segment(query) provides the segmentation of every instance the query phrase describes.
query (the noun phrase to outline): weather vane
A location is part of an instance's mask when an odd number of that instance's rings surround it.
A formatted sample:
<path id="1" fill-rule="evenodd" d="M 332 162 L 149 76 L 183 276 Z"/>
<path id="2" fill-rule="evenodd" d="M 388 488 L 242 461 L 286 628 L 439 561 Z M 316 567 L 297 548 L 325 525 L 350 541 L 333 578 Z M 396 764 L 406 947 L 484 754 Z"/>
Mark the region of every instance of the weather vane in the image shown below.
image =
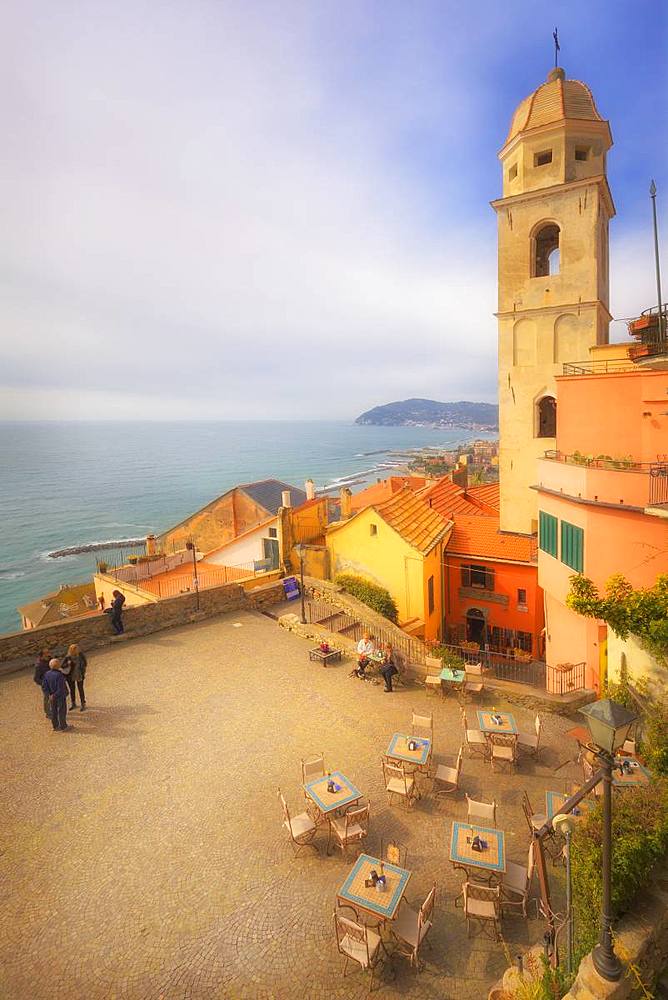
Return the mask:
<path id="1" fill-rule="evenodd" d="M 558 36 L 558 30 L 556 26 L 553 32 L 553 36 L 555 48 L 555 68 L 559 67 L 558 66 L 558 54 L 560 50 L 560 46 Z"/>

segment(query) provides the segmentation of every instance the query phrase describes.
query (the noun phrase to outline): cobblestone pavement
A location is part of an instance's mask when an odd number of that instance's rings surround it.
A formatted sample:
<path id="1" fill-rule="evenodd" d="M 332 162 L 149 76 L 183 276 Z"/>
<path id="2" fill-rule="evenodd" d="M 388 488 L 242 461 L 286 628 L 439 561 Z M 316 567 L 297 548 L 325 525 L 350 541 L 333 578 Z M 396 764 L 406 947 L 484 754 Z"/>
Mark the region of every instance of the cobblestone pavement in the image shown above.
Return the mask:
<path id="1" fill-rule="evenodd" d="M 394 730 L 407 730 L 412 707 L 434 711 L 436 762 L 456 754 L 461 736 L 457 702 L 428 696 L 420 689 L 400 690 L 387 699 L 379 687 L 349 677 L 350 663 L 327 668 L 308 662 L 306 643 L 259 614 L 242 613 L 117 644 L 91 656 L 87 684 L 90 711 L 68 715 L 74 729 L 56 734 L 42 715 L 41 696 L 28 672 L 0 679 L 3 738 L 2 833 L 0 916 L 0 996 L 5 1000 L 146 1000 L 360 998 L 367 996 L 368 978 L 352 963 L 345 980 L 333 937 L 332 912 L 336 893 L 355 858 L 325 855 L 325 837 L 319 834 L 320 855 L 305 850 L 295 858 L 282 826 L 275 790 L 280 784 L 293 808 L 301 810 L 300 758 L 322 750 L 330 766 L 346 773 L 371 800 L 372 819 L 367 851 L 378 849 L 380 836 L 395 835 L 409 847 L 409 899 L 421 901 L 434 881 L 439 891 L 425 969 L 418 975 L 399 957 L 384 967 L 376 996 L 483 1000 L 506 964 L 503 947 L 480 935 L 468 940 L 461 909 L 453 907 L 461 879 L 447 861 L 451 819 L 466 817 L 464 796 L 437 804 L 427 796 L 409 814 L 400 806 L 388 806 L 379 762 Z M 544 809 L 544 791 L 578 775 L 572 762 L 553 775 L 553 768 L 574 754 L 563 732 L 573 723 L 552 715 L 546 719 L 548 749 L 539 764 L 523 763 L 515 777 L 492 774 L 483 761 L 464 760 L 463 788 L 473 796 L 498 798 L 498 825 L 507 831 L 509 859 L 525 862 L 528 836 L 519 801 L 526 787 L 537 809 Z M 544 928 L 533 912 L 528 923 L 515 916 L 504 919 L 504 936 L 511 954 L 542 937 Z M 528 727 L 531 713 L 517 708 L 516 717 Z"/>

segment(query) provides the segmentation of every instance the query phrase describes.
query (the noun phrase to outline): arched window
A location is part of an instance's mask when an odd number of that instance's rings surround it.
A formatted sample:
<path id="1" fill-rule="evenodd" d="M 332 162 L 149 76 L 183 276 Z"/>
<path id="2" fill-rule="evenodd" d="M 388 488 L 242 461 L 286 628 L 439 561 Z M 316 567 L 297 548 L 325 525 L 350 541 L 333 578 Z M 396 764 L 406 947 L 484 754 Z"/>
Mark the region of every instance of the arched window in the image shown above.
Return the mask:
<path id="1" fill-rule="evenodd" d="M 538 401 L 537 408 L 537 437 L 542 438 L 552 438 L 556 437 L 556 399 L 551 396 L 545 396 Z"/>
<path id="2" fill-rule="evenodd" d="M 560 267 L 560 253 L 559 249 L 560 233 L 559 226 L 553 223 L 547 223 L 535 233 L 533 240 L 533 252 L 532 273 L 534 277 L 555 275 L 559 273 Z"/>

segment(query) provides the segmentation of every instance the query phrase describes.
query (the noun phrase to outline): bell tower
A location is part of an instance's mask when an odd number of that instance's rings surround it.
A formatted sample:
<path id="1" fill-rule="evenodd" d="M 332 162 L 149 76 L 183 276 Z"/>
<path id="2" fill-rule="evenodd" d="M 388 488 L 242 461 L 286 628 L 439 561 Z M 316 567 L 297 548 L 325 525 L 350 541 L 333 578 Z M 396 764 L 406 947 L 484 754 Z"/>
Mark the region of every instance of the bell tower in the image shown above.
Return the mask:
<path id="1" fill-rule="evenodd" d="M 579 81 L 566 79 L 563 68 L 552 69 L 545 83 L 520 103 L 514 114 L 508 136 L 499 154 L 503 175 L 503 197 L 493 202 L 498 224 L 498 338 L 501 530 L 528 534 L 536 531 L 537 497 L 531 487 L 535 482 L 536 459 L 555 446 L 558 401 L 555 377 L 564 373 L 564 365 L 587 362 L 591 346 L 607 343 L 609 323 L 608 226 L 615 211 L 606 176 L 606 155 L 612 144 L 609 123 L 600 116 L 589 88 Z"/>

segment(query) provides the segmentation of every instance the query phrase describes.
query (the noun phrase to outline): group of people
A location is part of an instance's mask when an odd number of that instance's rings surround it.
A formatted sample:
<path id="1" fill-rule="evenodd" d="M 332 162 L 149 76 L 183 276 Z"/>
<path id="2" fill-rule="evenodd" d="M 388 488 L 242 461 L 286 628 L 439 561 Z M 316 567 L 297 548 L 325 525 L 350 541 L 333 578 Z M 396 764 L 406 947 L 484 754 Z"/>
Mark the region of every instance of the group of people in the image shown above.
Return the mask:
<path id="1" fill-rule="evenodd" d="M 399 673 L 393 648 L 390 643 L 377 645 L 373 637 L 365 631 L 357 646 L 357 667 L 353 673 L 361 679 L 366 679 L 366 672 L 373 663 L 378 664 L 378 669 L 385 683 L 384 691 L 390 694 L 393 690 L 392 678 Z"/>
<path id="2" fill-rule="evenodd" d="M 63 658 L 52 657 L 49 648 L 42 649 L 36 662 L 33 677 L 35 683 L 41 688 L 43 697 L 43 709 L 46 717 L 51 720 L 54 731 L 67 731 L 68 691 L 70 698 L 70 711 L 77 708 L 76 696 L 78 691 L 80 712 L 86 710 L 85 688 L 84 684 L 87 668 L 87 659 L 76 644 L 71 644 Z"/>

